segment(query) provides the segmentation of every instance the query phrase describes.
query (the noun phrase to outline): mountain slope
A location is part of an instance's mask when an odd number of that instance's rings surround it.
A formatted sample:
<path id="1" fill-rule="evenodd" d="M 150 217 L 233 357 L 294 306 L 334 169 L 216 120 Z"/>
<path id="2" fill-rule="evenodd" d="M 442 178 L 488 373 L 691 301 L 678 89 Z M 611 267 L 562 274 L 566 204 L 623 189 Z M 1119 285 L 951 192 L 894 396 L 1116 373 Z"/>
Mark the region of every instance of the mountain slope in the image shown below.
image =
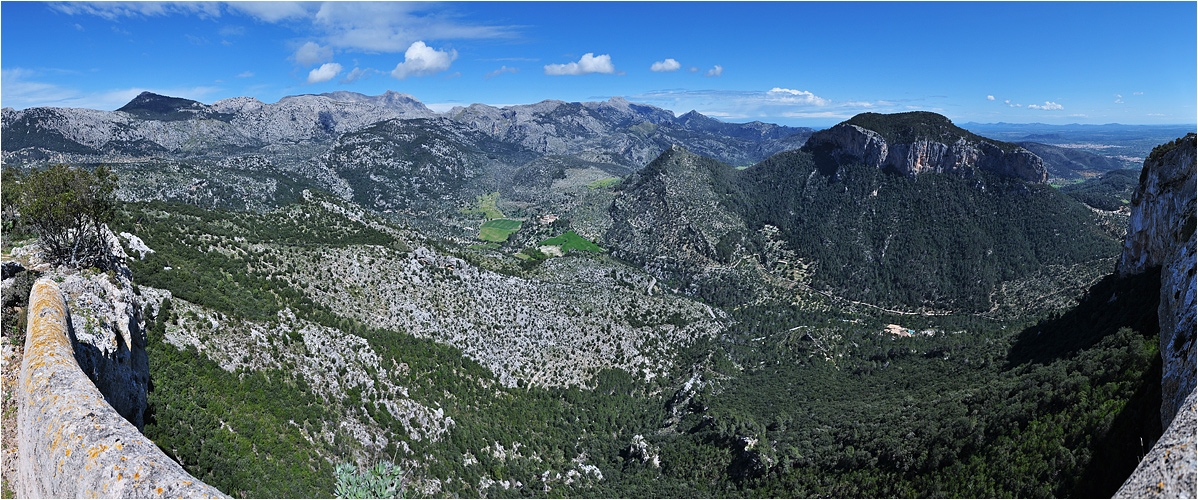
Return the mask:
<path id="1" fill-rule="evenodd" d="M 673 148 L 625 183 L 610 210 L 614 224 L 604 241 L 617 248 L 615 254 L 642 264 L 662 279 L 688 281 L 747 257 L 765 264 L 765 250 L 780 244 L 794 256 L 786 263 L 805 270 L 807 285 L 841 297 L 887 306 L 978 311 L 991 310 L 1007 297 L 1006 284 L 1042 274 L 1088 274 L 1097 263 L 1114 256 L 1118 245 L 1088 208 L 1043 183 L 1044 170 L 1034 155 L 1016 146 L 973 138 L 941 117 L 905 114 L 872 116 L 864 122 L 878 131 L 848 122 L 815 134 L 803 149 L 781 153 L 740 172 Z M 914 143 L 935 154 L 887 155 Z"/>
<path id="2" fill-rule="evenodd" d="M 447 113 L 450 118 L 468 124 L 501 140 L 518 143 L 529 149 L 545 154 L 569 154 L 590 161 L 615 163 L 635 168 L 645 165 L 671 145 L 678 144 L 699 154 L 737 165 L 750 164 L 777 152 L 801 146 L 812 129 L 788 127 L 756 122 L 745 124 L 724 123 L 692 112 L 676 118 L 671 112 L 651 106 L 632 103 L 617 97 L 604 102 L 569 103 L 561 101 L 544 101 L 535 104 L 497 108 L 481 104 L 455 108 Z"/>
<path id="3" fill-rule="evenodd" d="M 1066 148 L 1035 142 L 1017 142 L 1018 145 L 1033 152 L 1043 160 L 1050 177 L 1061 179 L 1074 179 L 1082 177 L 1082 172 L 1105 172 L 1118 169 L 1130 168 L 1132 165 L 1127 161 L 1112 157 L 1099 155 L 1077 149 Z"/>

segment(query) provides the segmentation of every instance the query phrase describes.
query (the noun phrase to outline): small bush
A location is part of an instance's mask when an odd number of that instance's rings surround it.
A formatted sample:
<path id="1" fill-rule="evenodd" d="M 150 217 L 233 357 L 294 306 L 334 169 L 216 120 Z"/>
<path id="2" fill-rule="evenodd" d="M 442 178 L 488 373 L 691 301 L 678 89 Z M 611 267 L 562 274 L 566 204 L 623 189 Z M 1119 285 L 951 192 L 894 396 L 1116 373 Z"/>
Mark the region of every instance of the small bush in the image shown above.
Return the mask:
<path id="1" fill-rule="evenodd" d="M 350 499 L 385 498 L 403 498 L 405 480 L 402 470 L 392 462 L 384 460 L 367 469 L 360 470 L 349 464 L 340 464 L 335 468 L 336 484 L 335 493 L 337 498 Z"/>

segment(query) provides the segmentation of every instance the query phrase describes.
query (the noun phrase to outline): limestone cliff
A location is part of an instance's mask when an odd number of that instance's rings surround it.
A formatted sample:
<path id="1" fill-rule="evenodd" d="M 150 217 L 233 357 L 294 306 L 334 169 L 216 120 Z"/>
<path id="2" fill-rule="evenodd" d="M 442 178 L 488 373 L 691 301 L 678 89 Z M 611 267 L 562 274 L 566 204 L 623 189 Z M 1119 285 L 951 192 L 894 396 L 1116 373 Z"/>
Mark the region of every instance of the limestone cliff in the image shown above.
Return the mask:
<path id="1" fill-rule="evenodd" d="M 1196 189 L 1195 134 L 1189 134 L 1185 138 L 1157 147 L 1145 162 L 1141 175 L 1140 184 L 1132 200 L 1129 227 L 1118 269 L 1120 274 L 1135 274 L 1157 266 L 1162 266 L 1161 302 L 1159 307 L 1161 352 L 1164 364 L 1162 382 L 1162 425 L 1167 427 L 1187 396 L 1195 390 L 1195 370 L 1196 286 L 1195 265 Z"/>
<path id="2" fill-rule="evenodd" d="M 891 169 L 907 176 L 914 176 L 925 173 L 966 173 L 976 168 L 1037 183 L 1044 183 L 1047 179 L 1047 171 L 1042 160 L 1033 153 L 1019 146 L 980 137 L 956 126 L 943 116 L 926 112 L 913 112 L 888 115 L 865 113 L 825 130 L 814 133 L 803 148 L 815 154 L 817 159 L 835 163 L 860 162 L 879 168 Z"/>

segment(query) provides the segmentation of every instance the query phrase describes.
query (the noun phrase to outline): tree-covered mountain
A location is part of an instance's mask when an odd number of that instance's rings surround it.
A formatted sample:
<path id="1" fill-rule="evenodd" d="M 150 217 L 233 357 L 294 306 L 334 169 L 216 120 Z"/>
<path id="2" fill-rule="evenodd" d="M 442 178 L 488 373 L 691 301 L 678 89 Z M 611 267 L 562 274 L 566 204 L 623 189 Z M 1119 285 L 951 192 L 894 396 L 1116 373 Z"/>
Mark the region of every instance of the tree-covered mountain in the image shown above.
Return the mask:
<path id="1" fill-rule="evenodd" d="M 808 286 L 842 297 L 886 306 L 981 311 L 997 307 L 996 293 L 1007 283 L 1053 269 L 1109 258 L 1118 246 L 1113 237 L 1101 230 L 1096 217 L 1086 207 L 1043 183 L 1043 167 L 1029 168 L 1031 154 L 1015 146 L 969 135 L 935 114 L 871 115 L 816 133 L 803 149 L 781 153 L 742 171 L 679 149 L 672 149 L 625 182 L 610 211 L 615 223 L 605 239 L 620 255 L 658 271 L 659 277 L 689 285 L 712 269 L 734 265 L 746 259 L 760 260 L 770 240 L 782 241 L 809 276 Z M 975 156 L 942 154 L 929 163 L 927 155 L 888 157 L 894 151 L 912 151 L 912 143 L 935 149 L 946 142 Z"/>

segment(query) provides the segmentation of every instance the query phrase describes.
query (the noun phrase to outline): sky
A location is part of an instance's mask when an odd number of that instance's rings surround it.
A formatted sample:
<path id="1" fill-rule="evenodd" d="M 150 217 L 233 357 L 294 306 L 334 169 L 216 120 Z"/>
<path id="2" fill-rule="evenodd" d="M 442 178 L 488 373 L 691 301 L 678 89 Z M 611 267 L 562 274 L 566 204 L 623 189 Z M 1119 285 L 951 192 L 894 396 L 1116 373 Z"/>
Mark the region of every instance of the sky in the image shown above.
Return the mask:
<path id="1" fill-rule="evenodd" d="M 731 122 L 762 121 L 789 125 L 827 127 L 862 112 L 935 111 L 957 122 L 1179 124 L 1198 123 L 1198 2 L 411 2 L 139 2 L 55 3 L 0 1 L 0 105 L 20 109 L 42 105 L 116 110 L 144 90 L 211 103 L 226 98 L 249 95 L 269 104 L 285 96 L 346 90 L 375 96 L 389 90 L 411 94 L 437 112 L 476 102 L 499 106 L 546 100 L 596 101 L 618 96 L 681 113 L 693 110 Z"/>

